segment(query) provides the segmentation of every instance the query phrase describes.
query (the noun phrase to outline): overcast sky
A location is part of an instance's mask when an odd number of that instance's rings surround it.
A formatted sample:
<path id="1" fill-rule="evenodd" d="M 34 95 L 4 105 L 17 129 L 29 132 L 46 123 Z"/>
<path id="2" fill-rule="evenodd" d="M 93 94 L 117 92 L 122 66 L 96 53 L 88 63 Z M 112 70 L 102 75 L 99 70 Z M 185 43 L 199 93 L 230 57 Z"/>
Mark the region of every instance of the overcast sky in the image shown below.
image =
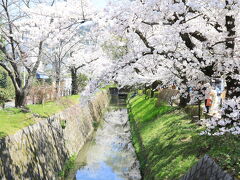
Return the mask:
<path id="1" fill-rule="evenodd" d="M 99 8 L 104 8 L 109 0 L 92 0 L 93 3 Z"/>

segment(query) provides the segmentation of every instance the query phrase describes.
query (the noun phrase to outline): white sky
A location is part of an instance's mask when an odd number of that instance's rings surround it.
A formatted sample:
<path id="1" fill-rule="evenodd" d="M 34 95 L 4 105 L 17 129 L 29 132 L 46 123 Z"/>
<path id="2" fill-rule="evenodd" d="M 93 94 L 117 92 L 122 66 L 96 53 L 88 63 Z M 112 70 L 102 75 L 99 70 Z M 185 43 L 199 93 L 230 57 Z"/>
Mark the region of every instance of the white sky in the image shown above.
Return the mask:
<path id="1" fill-rule="evenodd" d="M 96 6 L 96 7 L 100 8 L 104 8 L 107 4 L 109 0 L 92 0 L 92 1 Z"/>

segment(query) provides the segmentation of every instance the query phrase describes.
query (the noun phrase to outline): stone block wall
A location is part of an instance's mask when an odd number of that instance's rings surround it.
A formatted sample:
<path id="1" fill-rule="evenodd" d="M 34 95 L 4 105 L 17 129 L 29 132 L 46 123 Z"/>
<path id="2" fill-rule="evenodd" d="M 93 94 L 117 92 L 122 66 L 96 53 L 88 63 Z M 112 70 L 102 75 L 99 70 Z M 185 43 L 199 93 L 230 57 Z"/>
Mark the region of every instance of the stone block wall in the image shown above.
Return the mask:
<path id="1" fill-rule="evenodd" d="M 85 106 L 75 105 L 47 119 L 42 120 L 31 126 L 25 128 L 10 136 L 0 139 L 0 180 L 20 180 L 24 179 L 25 180 L 30 179 L 39 180 L 52 179 L 50 180 L 58 179 L 57 175 L 62 169 L 66 160 L 74 153 L 78 153 L 84 144 L 91 135 L 94 130 L 93 121 L 99 121 L 105 108 L 108 106 L 109 98 L 107 91 L 103 91 L 96 94 Z"/>
<path id="2" fill-rule="evenodd" d="M 206 155 L 201 159 L 200 159 L 198 163 L 193 166 L 193 167 L 187 172 L 188 173 L 179 180 L 234 180 L 234 178 L 230 175 L 224 171 L 215 163 L 213 159 L 212 159 L 207 155 Z"/>

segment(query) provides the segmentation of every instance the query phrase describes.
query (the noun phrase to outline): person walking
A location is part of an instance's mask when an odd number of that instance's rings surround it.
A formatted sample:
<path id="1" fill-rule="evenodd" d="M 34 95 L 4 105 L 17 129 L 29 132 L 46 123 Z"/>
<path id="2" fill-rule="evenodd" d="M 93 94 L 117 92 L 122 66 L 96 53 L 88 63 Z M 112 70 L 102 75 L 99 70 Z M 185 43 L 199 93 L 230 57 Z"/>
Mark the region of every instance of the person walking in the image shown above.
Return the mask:
<path id="1" fill-rule="evenodd" d="M 212 107 L 212 102 L 211 91 L 212 91 L 211 87 L 209 83 L 207 83 L 205 89 L 205 103 L 206 113 L 209 113 L 210 111 L 211 105 Z"/>
<path id="2" fill-rule="evenodd" d="M 215 117 L 219 115 L 219 111 L 220 101 L 218 96 L 218 92 L 216 87 L 213 87 L 210 94 L 212 100 L 211 113 L 210 111 L 211 115 L 215 116 Z"/>

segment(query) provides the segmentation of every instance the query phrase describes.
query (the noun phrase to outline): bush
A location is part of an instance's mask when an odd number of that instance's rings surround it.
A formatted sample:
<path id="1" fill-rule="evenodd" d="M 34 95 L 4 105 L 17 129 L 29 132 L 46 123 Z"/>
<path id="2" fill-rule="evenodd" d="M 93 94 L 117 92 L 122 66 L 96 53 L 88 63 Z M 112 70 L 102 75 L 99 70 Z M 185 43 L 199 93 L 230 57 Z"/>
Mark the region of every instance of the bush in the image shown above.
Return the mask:
<path id="1" fill-rule="evenodd" d="M 66 120 L 62 120 L 61 119 L 60 124 L 63 130 L 64 129 L 66 128 Z"/>
<path id="2" fill-rule="evenodd" d="M 147 89 L 146 91 L 146 95 L 149 97 L 151 97 L 151 89 Z"/>
<path id="3" fill-rule="evenodd" d="M 50 101 L 55 100 L 56 96 L 56 88 L 50 84 L 48 83 L 52 80 L 48 80 L 48 82 L 45 81 L 47 80 L 42 80 L 34 79 L 30 92 L 28 96 L 33 102 L 33 104 L 44 104 L 46 102 Z"/>
<path id="4" fill-rule="evenodd" d="M 15 97 L 15 92 L 14 87 L 12 83 L 10 78 L 5 70 L 2 70 L 4 69 L 0 67 L 0 104 L 2 101 L 2 103 L 12 99 Z"/>
<path id="5" fill-rule="evenodd" d="M 139 90 L 137 91 L 138 95 L 143 95 L 143 90 Z"/>
<path id="6" fill-rule="evenodd" d="M 65 178 L 67 177 L 70 171 L 71 170 L 75 167 L 75 163 L 77 158 L 77 155 L 75 154 L 71 156 L 70 157 L 66 162 L 63 169 L 59 174 L 60 177 Z"/>
<path id="7" fill-rule="evenodd" d="M 167 103 L 171 105 L 174 103 L 176 103 L 178 102 L 175 102 L 176 100 L 174 102 L 173 98 L 178 95 L 179 91 L 174 89 L 163 89 L 159 91 L 158 97 L 157 106 L 162 106 L 160 105 L 165 104 Z"/>
<path id="8" fill-rule="evenodd" d="M 94 130 L 97 130 L 98 126 L 99 128 L 100 122 L 96 121 L 95 121 L 93 121 L 93 126 Z"/>
<path id="9" fill-rule="evenodd" d="M 7 99 L 8 95 L 8 91 L 7 93 L 6 89 L 0 88 L 0 105 L 2 101 L 3 102 L 4 102 L 8 100 L 8 97 Z"/>
<path id="10" fill-rule="evenodd" d="M 77 78 L 78 91 L 81 92 L 87 84 L 88 79 L 86 75 L 82 74 L 79 74 Z"/>

